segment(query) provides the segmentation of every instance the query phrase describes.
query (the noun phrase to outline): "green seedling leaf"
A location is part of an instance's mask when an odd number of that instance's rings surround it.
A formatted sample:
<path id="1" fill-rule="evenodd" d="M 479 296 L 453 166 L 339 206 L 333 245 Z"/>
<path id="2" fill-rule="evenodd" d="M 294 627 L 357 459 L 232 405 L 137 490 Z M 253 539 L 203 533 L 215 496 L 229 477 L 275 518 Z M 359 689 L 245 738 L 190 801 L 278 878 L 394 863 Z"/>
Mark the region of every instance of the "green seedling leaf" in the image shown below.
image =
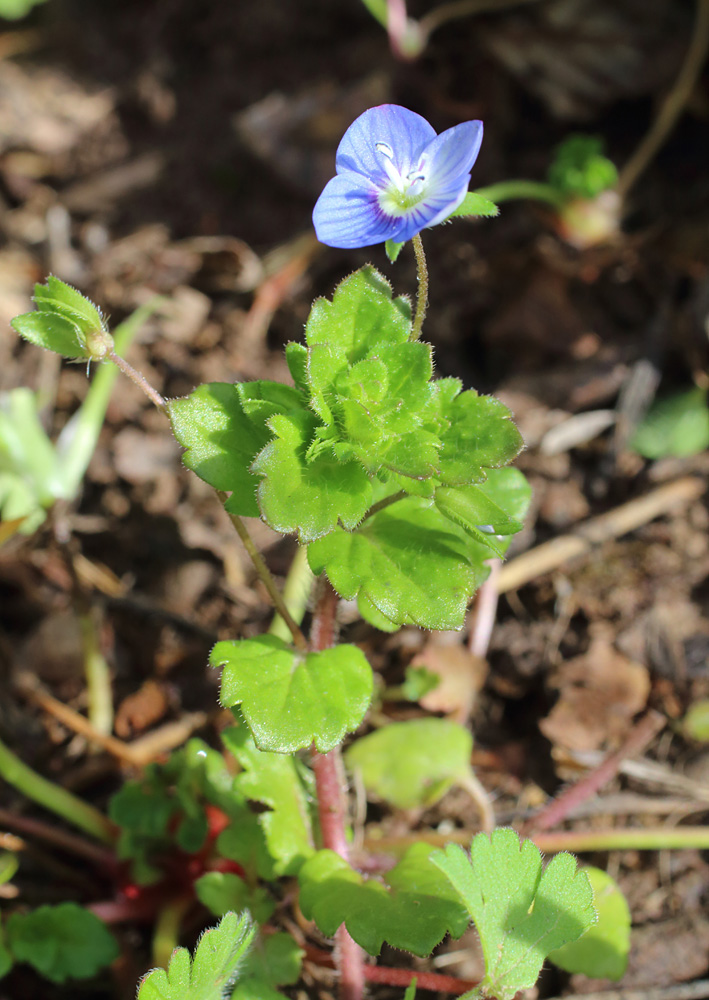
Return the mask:
<path id="1" fill-rule="evenodd" d="M 413 978 L 406 989 L 404 996 L 404 1000 L 415 1000 L 416 993 L 417 989 L 417 979 Z"/>
<path id="2" fill-rule="evenodd" d="M 543 873 L 541 855 L 534 843 L 526 839 L 521 845 L 518 834 L 510 829 L 497 829 L 490 835 L 479 833 L 472 841 L 470 858 L 457 844 L 431 854 L 431 862 L 447 876 L 463 901 L 479 934 L 485 961 L 485 975 L 478 990 L 468 996 L 484 995 L 502 1000 L 511 1000 L 519 990 L 531 987 L 535 984 L 545 959 L 551 952 L 580 937 L 597 920 L 593 905 L 593 891 L 587 876 L 577 869 L 575 857 L 565 853 L 556 855 Z"/>
<path id="3" fill-rule="evenodd" d="M 299 979 L 304 952 L 289 934 L 278 932 L 258 938 L 246 961 L 240 979 L 232 995 L 231 1000 L 280 1000 L 284 996 L 274 988 L 283 985 L 294 985 Z"/>
<path id="4" fill-rule="evenodd" d="M 268 423 L 276 437 L 260 453 L 253 463 L 252 470 L 264 477 L 258 488 L 258 504 L 269 526 L 283 533 L 298 532 L 301 541 L 310 541 L 331 531 L 339 523 L 348 528 L 353 528 L 359 523 L 371 504 L 372 486 L 365 470 L 357 461 L 339 462 L 334 456 L 331 448 L 308 460 L 308 449 L 313 441 L 317 420 L 313 414 L 302 411 L 286 415 L 274 416 Z"/>
<path id="5" fill-rule="evenodd" d="M 704 743 L 709 742 L 709 699 L 702 699 L 693 703 L 686 714 L 682 722 L 682 730 L 689 739 Z"/>
<path id="6" fill-rule="evenodd" d="M 668 456 L 685 457 L 700 453 L 709 447 L 709 408 L 706 390 L 695 388 L 657 401 L 637 428 L 630 444 L 631 448 L 647 459 L 657 459 Z"/>
<path id="7" fill-rule="evenodd" d="M 356 532 L 349 533 L 339 529 L 309 545 L 308 557 L 311 568 L 317 576 L 324 570 L 338 594 L 349 600 L 358 598 L 360 612 L 366 617 L 370 605 L 386 620 L 400 625 L 410 623 L 433 629 L 452 629 L 462 627 L 467 603 L 472 593 L 486 575 L 482 565 L 472 560 L 465 542 L 444 517 L 423 499 L 409 497 L 387 507 L 365 521 Z"/>
<path id="8" fill-rule="evenodd" d="M 511 418 L 511 413 L 503 403 L 491 396 L 480 396 L 472 389 L 458 394 L 444 406 L 443 414 L 450 422 L 450 426 L 440 435 L 443 445 L 440 457 L 440 470 L 438 477 L 444 485 L 457 485 L 482 482 L 486 477 L 486 470 L 506 465 L 513 460 L 523 447 L 523 440 Z"/>
<path id="9" fill-rule="evenodd" d="M 19 866 L 19 861 L 16 854 L 9 852 L 0 852 L 0 885 L 8 882 L 13 878 L 17 871 Z"/>
<path id="10" fill-rule="evenodd" d="M 26 388 L 20 387 L 0 395 L 0 509 L 3 520 L 12 520 L 19 517 L 27 518 L 30 522 L 21 529 L 26 533 L 33 529 L 44 519 L 44 510 L 50 507 L 56 499 L 63 496 L 56 453 L 40 421 L 35 394 Z"/>
<path id="11" fill-rule="evenodd" d="M 226 747 L 240 763 L 244 770 L 235 778 L 236 786 L 246 800 L 268 807 L 259 813 L 257 820 L 264 834 L 275 873 L 280 876 L 297 874 L 304 861 L 313 853 L 312 830 L 306 793 L 293 757 L 280 753 L 265 752 L 256 747 L 245 726 L 230 728 L 222 733 L 222 739 Z M 247 858 L 234 858 L 241 861 Z"/>
<path id="12" fill-rule="evenodd" d="M 242 516 L 261 516 L 255 494 L 260 480 L 252 471 L 252 463 L 259 452 L 274 435 L 266 422 L 271 416 L 306 405 L 297 389 L 271 382 L 257 382 L 238 385 L 227 383 L 211 383 L 200 386 L 187 397 L 169 401 L 167 405 L 173 431 L 178 441 L 186 450 L 182 462 L 216 490 L 232 494 L 225 505 L 228 512 Z"/>
<path id="13" fill-rule="evenodd" d="M 264 888 L 251 886 L 235 873 L 214 871 L 205 874 L 195 881 L 194 886 L 197 898 L 214 916 L 221 917 L 231 910 L 248 910 L 257 922 L 264 923 L 269 919 L 274 909 L 274 901 Z"/>
<path id="14" fill-rule="evenodd" d="M 227 913 L 216 928 L 208 929 L 199 940 L 192 961 L 186 948 L 178 948 L 173 952 L 167 971 L 158 968 L 146 974 L 139 986 L 137 1000 L 222 1000 L 226 992 L 235 982 L 254 938 L 255 927 L 248 914 Z"/>
<path id="15" fill-rule="evenodd" d="M 37 308 L 35 312 L 22 315 L 12 320 L 11 325 L 25 339 L 36 345 L 56 352 L 68 358 L 82 358 L 100 360 L 113 352 L 113 342 L 101 313 L 93 303 L 74 288 L 50 275 L 45 286 L 36 284 L 34 298 Z"/>
<path id="16" fill-rule="evenodd" d="M 360 774 L 367 792 L 385 800 L 401 810 L 433 805 L 450 787 L 460 780 L 465 781 L 471 770 L 472 737 L 467 729 L 446 719 L 426 718 L 389 724 L 354 742 L 345 752 L 346 766 Z"/>
<path id="17" fill-rule="evenodd" d="M 469 217 L 495 217 L 499 215 L 500 209 L 495 203 L 474 192 L 469 191 L 459 206 L 451 214 L 448 218 Z"/>
<path id="18" fill-rule="evenodd" d="M 618 177 L 616 166 L 603 154 L 604 142 L 598 137 L 581 134 L 574 134 L 569 136 L 556 148 L 554 161 L 548 172 L 549 183 L 561 194 L 570 198 L 594 199 L 604 191 L 615 186 Z"/>
<path id="19" fill-rule="evenodd" d="M 403 701 L 418 702 L 427 694 L 439 686 L 441 677 L 424 666 L 408 666 L 405 670 L 405 679 L 403 684 L 385 688 L 381 696 L 384 701 Z"/>
<path id="20" fill-rule="evenodd" d="M 69 979 L 89 979 L 119 956 L 119 950 L 116 941 L 100 919 L 77 904 L 66 902 L 56 905 L 45 905 L 25 914 L 13 913 L 6 923 L 6 939 L 8 948 L 16 961 L 29 963 L 46 978 L 56 983 L 62 983 Z"/>
<path id="21" fill-rule="evenodd" d="M 332 937 L 344 921 L 351 936 L 370 954 L 378 955 L 385 940 L 394 947 L 422 956 L 428 955 L 449 931 L 453 937 L 460 937 L 467 924 L 467 916 L 455 892 L 447 881 L 428 859 L 431 848 L 424 844 L 415 844 L 407 853 L 400 863 L 385 876 L 388 886 L 376 879 L 365 879 L 333 851 L 318 851 L 301 869 L 299 878 L 301 886 L 300 906 L 307 919 L 314 919 L 324 935 Z"/>
<path id="22" fill-rule="evenodd" d="M 403 243 L 398 243 L 392 240 L 387 240 L 385 243 L 385 251 L 390 262 L 393 263 L 397 260 L 399 255 L 405 244 Z"/>
<path id="23" fill-rule="evenodd" d="M 267 635 L 251 640 L 219 642 L 213 650 L 210 659 L 212 666 L 224 668 L 221 691 L 221 703 L 226 707 L 240 707 L 259 749 L 287 754 L 314 745 L 323 754 L 337 746 L 346 733 L 355 730 L 362 720 L 371 700 L 373 681 L 371 669 L 363 653 L 355 646 L 343 645 L 317 653 L 300 654 L 274 636 Z"/>
<path id="24" fill-rule="evenodd" d="M 579 973 L 595 978 L 606 978 L 616 981 L 621 979 L 627 968 L 630 945 L 631 916 L 627 901 L 614 879 L 604 871 L 592 866 L 585 866 L 580 870 L 587 875 L 593 890 L 593 901 L 599 920 L 579 938 L 550 953 L 548 957 L 556 965 L 568 972 Z"/>
<path id="25" fill-rule="evenodd" d="M 26 16 L 32 8 L 40 3 L 45 2 L 45 0 L 0 0 L 0 17 L 9 20 L 18 20 Z"/>

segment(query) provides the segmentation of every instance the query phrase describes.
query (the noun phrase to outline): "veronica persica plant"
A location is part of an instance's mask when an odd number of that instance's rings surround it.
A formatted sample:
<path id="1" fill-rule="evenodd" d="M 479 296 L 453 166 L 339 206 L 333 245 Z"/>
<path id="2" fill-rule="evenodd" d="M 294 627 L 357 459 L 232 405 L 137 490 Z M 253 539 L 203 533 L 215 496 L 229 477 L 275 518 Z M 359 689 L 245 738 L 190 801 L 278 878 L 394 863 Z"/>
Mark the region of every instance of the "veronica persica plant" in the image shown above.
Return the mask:
<path id="1" fill-rule="evenodd" d="M 467 192 L 472 170 L 481 145 L 483 130 L 482 121 L 465 122 L 438 135 L 423 117 L 399 105 L 386 104 L 366 110 L 345 132 L 336 154 L 336 176 L 327 184 L 314 209 L 313 220 L 318 240 L 329 246 L 348 249 L 374 245 L 389 240 L 399 243 L 408 241 L 422 230 L 444 221 L 460 206 Z"/>

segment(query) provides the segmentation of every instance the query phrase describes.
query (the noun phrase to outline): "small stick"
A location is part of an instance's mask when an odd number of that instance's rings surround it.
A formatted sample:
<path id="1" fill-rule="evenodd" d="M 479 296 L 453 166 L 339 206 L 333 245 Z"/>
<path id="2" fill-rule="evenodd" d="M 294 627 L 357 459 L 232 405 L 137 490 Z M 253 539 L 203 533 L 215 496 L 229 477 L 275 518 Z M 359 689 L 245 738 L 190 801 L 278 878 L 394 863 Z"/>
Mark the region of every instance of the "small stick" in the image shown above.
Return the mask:
<path id="1" fill-rule="evenodd" d="M 679 73 L 672 88 L 665 98 L 656 118 L 630 159 L 621 170 L 616 188 L 621 197 L 625 198 L 639 177 L 656 155 L 670 133 L 691 95 L 698 80 L 709 49 L 709 0 L 697 0 L 696 14 L 691 40 Z"/>
<path id="2" fill-rule="evenodd" d="M 563 821 L 580 804 L 590 799 L 609 781 L 618 773 L 624 761 L 631 756 L 641 753 L 666 724 L 666 719 L 656 711 L 652 710 L 645 714 L 633 728 L 620 748 L 606 757 L 595 769 L 553 799 L 525 824 L 521 832 L 525 836 L 553 828 Z"/>
<path id="3" fill-rule="evenodd" d="M 706 483 L 697 477 L 689 476 L 665 485 L 580 525 L 575 533 L 559 536 L 524 553 L 512 560 L 501 568 L 497 584 L 499 594 L 515 589 L 559 567 L 567 561 L 590 552 L 594 546 L 632 531 L 679 505 L 686 505 L 698 499 L 706 490 Z"/>
<path id="4" fill-rule="evenodd" d="M 426 258 L 422 240 L 419 233 L 412 237 L 412 243 L 416 257 L 418 284 L 416 306 L 412 329 L 409 340 L 414 342 L 420 338 L 428 304 L 428 296 L 429 282 Z"/>
<path id="5" fill-rule="evenodd" d="M 115 855 L 110 851 L 90 841 L 85 840 L 77 835 L 48 824 L 34 818 L 18 814 L 6 809 L 0 809 L 0 824 L 16 829 L 27 837 L 34 837 L 48 842 L 60 849 L 84 858 L 94 863 L 100 868 L 109 870 L 116 865 Z M 12 837 L 12 834 L 2 834 L 1 837 Z M 10 847 L 8 842 L 7 849 L 14 850 L 19 848 Z"/>

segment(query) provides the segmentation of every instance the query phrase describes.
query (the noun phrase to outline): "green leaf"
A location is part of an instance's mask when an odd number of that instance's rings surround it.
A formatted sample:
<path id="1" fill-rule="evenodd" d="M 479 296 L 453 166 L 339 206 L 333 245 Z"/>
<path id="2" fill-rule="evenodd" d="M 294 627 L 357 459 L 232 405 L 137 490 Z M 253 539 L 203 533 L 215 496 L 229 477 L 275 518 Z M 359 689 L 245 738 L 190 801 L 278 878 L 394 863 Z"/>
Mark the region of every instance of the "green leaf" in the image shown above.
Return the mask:
<path id="1" fill-rule="evenodd" d="M 417 979 L 413 978 L 407 987 L 404 996 L 404 1000 L 415 1000 L 416 993 L 417 989 Z"/>
<path id="2" fill-rule="evenodd" d="M 45 905 L 25 914 L 13 913 L 8 920 L 6 927 L 7 944 L 16 961 L 27 962 L 46 978 L 56 983 L 64 983 L 68 978 L 83 979 L 90 978 L 118 957 L 119 950 L 115 940 L 102 921 L 91 912 L 72 902 L 66 902 L 56 905 Z"/>
<path id="3" fill-rule="evenodd" d="M 0 924 L 0 980 L 10 971 L 14 963 L 13 957 L 12 955 L 5 945 L 4 934 L 2 924 Z"/>
<path id="4" fill-rule="evenodd" d="M 45 0 L 0 0 L 0 18 L 4 18 L 10 20 L 18 20 L 26 16 L 32 8 L 40 3 L 45 2 Z"/>
<path id="5" fill-rule="evenodd" d="M 654 404 L 635 432 L 630 444 L 631 448 L 647 459 L 658 459 L 666 456 L 685 457 L 700 453 L 709 446 L 709 407 L 707 403 L 707 392 L 699 387 L 660 400 Z"/>
<path id="6" fill-rule="evenodd" d="M 704 743 L 709 742 L 709 699 L 701 699 L 696 701 L 691 705 L 682 722 L 682 729 L 684 733 L 689 739 Z"/>
<path id="7" fill-rule="evenodd" d="M 549 954 L 549 959 L 560 968 L 572 973 L 581 973 L 592 978 L 605 978 L 617 981 L 625 974 L 630 946 L 631 916 L 627 901 L 614 879 L 604 871 L 592 866 L 584 866 L 581 870 L 588 876 L 593 892 L 593 901 L 599 920 L 578 939 Z"/>
<path id="8" fill-rule="evenodd" d="M 248 910 L 257 922 L 264 923 L 269 919 L 274 909 L 274 901 L 264 888 L 251 886 L 235 873 L 229 872 L 212 871 L 204 874 L 194 882 L 194 888 L 198 899 L 214 916 L 221 917 L 231 910 Z"/>
<path id="9" fill-rule="evenodd" d="M 7 883 L 13 878 L 17 871 L 19 866 L 19 861 L 17 855 L 10 852 L 4 851 L 0 853 L 0 885 Z"/>
<path id="10" fill-rule="evenodd" d="M 388 258 L 391 263 L 395 263 L 402 249 L 403 249 L 404 243 L 398 243 L 392 240 L 387 240 L 385 243 L 385 251 Z"/>
<path id="11" fill-rule="evenodd" d="M 282 932 L 277 932 L 259 938 L 248 956 L 239 982 L 230 1000 L 270 1000 L 283 997 L 274 988 L 280 985 L 294 985 L 299 979 L 304 952 L 289 934 Z"/>
<path id="12" fill-rule="evenodd" d="M 456 487 L 439 487 L 435 494 L 435 503 L 438 510 L 446 517 L 457 524 L 478 541 L 484 544 L 489 544 L 486 535 L 509 535 L 522 530 L 523 524 L 510 516 L 488 496 L 484 489 L 476 485 L 465 485 Z"/>
<path id="13" fill-rule="evenodd" d="M 199 940 L 192 961 L 186 948 L 178 948 L 173 952 L 167 972 L 161 969 L 152 970 L 140 982 L 137 1000 L 223 1000 L 226 990 L 234 983 L 253 940 L 256 928 L 247 913 L 239 916 L 234 913 L 227 913 L 216 928 L 208 929 Z"/>
<path id="14" fill-rule="evenodd" d="M 449 788 L 460 780 L 465 781 L 471 770 L 472 736 L 466 728 L 446 719 L 424 718 L 389 724 L 355 741 L 345 752 L 346 766 L 360 774 L 367 791 L 401 809 L 429 806 L 438 801 Z"/>
<path id="15" fill-rule="evenodd" d="M 448 218 L 467 217 L 494 217 L 498 216 L 500 211 L 498 206 L 493 202 L 474 192 L 469 191 L 457 209 L 454 210 Z"/>
<path id="16" fill-rule="evenodd" d="M 219 642 L 213 650 L 210 659 L 212 666 L 224 667 L 220 700 L 225 707 L 240 706 L 259 749 L 287 754 L 314 745 L 324 754 L 338 745 L 346 733 L 355 730 L 362 720 L 370 702 L 373 682 L 371 669 L 363 653 L 356 646 L 343 645 L 317 653 L 299 654 L 275 636 L 265 635 L 252 640 Z"/>
<path id="17" fill-rule="evenodd" d="M 304 861 L 313 853 L 312 828 L 306 794 L 293 757 L 280 753 L 265 752 L 256 748 L 245 726 L 231 728 L 222 732 L 222 739 L 227 749 L 236 757 L 243 769 L 236 779 L 238 790 L 248 800 L 268 807 L 258 815 L 258 822 L 264 833 L 276 875 L 295 875 Z"/>
<path id="18" fill-rule="evenodd" d="M 175 437 L 184 448 L 183 463 L 207 483 L 220 491 L 232 493 L 225 507 L 233 514 L 256 517 L 261 514 L 255 496 L 260 479 L 252 471 L 252 464 L 257 454 L 274 435 L 265 421 L 274 414 L 305 405 L 302 396 L 296 389 L 271 382 L 257 382 L 238 385 L 227 383 L 211 383 L 200 386 L 187 397 L 168 401 L 167 407 Z"/>
<path id="19" fill-rule="evenodd" d="M 521 844 L 517 833 L 510 829 L 497 829 L 490 835 L 479 833 L 472 841 L 470 859 L 457 844 L 431 854 L 431 862 L 445 873 L 465 904 L 479 934 L 485 961 L 485 975 L 480 985 L 483 994 L 503 1000 L 511 1000 L 519 990 L 532 987 L 536 982 L 544 961 L 551 951 L 579 938 L 597 920 L 593 905 L 593 893 L 587 875 L 577 870 L 575 857 L 565 853 L 556 855 L 543 873 L 540 851 L 527 839 Z"/>
<path id="20" fill-rule="evenodd" d="M 317 421 L 312 413 L 298 412 L 274 417 L 268 423 L 276 437 L 260 453 L 252 465 L 253 471 L 264 477 L 258 488 L 258 502 L 265 519 L 272 528 L 283 533 L 298 532 L 301 541 L 309 541 L 324 535 L 341 523 L 350 529 L 360 521 L 371 504 L 372 487 L 364 468 L 356 461 L 338 462 L 332 453 L 321 452 L 309 462 L 307 452 L 313 438 Z"/>
<path id="21" fill-rule="evenodd" d="M 309 347 L 319 344 L 327 345 L 334 355 L 341 358 L 344 363 L 354 364 L 364 358 L 370 349 L 387 344 L 401 344 L 408 340 L 411 326 L 409 301 L 403 297 L 392 299 L 391 287 L 384 277 L 370 265 L 366 265 L 343 280 L 336 290 L 332 302 L 322 298 L 314 303 L 307 322 L 305 336 Z"/>
<path id="22" fill-rule="evenodd" d="M 483 568 L 473 560 L 463 538 L 444 517 L 424 500 L 409 496 L 369 517 L 356 532 L 349 533 L 339 529 L 309 545 L 308 557 L 311 568 L 317 576 L 324 570 L 336 591 L 347 600 L 359 598 L 360 612 L 366 617 L 368 602 L 387 619 L 400 625 L 410 623 L 433 629 L 461 628 L 470 595 L 485 576 Z"/>
<path id="23" fill-rule="evenodd" d="M 0 393 L 0 473 L 11 475 L 23 484 L 29 508 L 28 512 L 36 506 L 46 508 L 63 495 L 56 452 L 41 423 L 36 395 L 29 388 L 19 387 L 6 393 Z M 11 505 L 3 517 L 7 519 L 24 515 L 17 505 Z"/>
<path id="24" fill-rule="evenodd" d="M 506 465 L 519 453 L 523 446 L 522 438 L 511 418 L 511 413 L 503 403 L 491 396 L 480 396 L 473 390 L 466 390 L 444 404 L 443 413 L 450 422 L 449 428 L 441 433 L 443 445 L 440 457 L 440 471 L 437 477 L 446 485 L 458 485 L 483 481 L 486 477 L 485 470 Z"/>
<path id="25" fill-rule="evenodd" d="M 427 859 L 432 848 L 420 842 L 410 849 L 400 863 L 385 876 L 389 889 L 378 879 L 365 879 L 334 852 L 323 850 L 314 855 L 302 868 L 299 877 L 301 887 L 300 906 L 307 919 L 314 919 L 324 935 L 332 937 L 344 921 L 351 936 L 370 954 L 378 955 L 385 940 L 394 947 L 422 956 L 427 956 L 447 932 L 459 938 L 468 923 L 465 910 L 447 881 Z"/>
<path id="26" fill-rule="evenodd" d="M 51 350 L 68 358 L 89 358 L 80 328 L 60 314 L 41 313 L 37 311 L 15 317 L 11 322 L 13 329 L 24 339 L 36 346 Z"/>

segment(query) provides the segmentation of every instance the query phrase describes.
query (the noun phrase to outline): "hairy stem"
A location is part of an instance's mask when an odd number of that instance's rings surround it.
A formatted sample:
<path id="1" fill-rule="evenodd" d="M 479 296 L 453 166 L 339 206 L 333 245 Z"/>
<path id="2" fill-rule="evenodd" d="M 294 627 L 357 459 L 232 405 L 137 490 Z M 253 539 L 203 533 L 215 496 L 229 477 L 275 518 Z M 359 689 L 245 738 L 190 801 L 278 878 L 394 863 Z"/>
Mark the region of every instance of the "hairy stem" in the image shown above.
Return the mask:
<path id="1" fill-rule="evenodd" d="M 420 338 L 428 304 L 428 294 L 429 284 L 427 264 L 422 240 L 420 234 L 416 234 L 412 239 L 412 243 L 416 257 L 418 282 L 416 306 L 410 340 L 415 341 Z"/>
<path id="2" fill-rule="evenodd" d="M 286 579 L 282 593 L 284 602 L 295 622 L 300 626 L 307 608 L 314 581 L 314 577 L 307 560 L 307 546 L 303 545 L 298 547 Z M 276 614 L 269 629 L 269 633 L 287 641 L 290 634 L 288 627 L 280 614 Z"/>
<path id="3" fill-rule="evenodd" d="M 389 496 L 385 497 L 371 506 L 362 519 L 363 521 L 373 516 L 380 511 L 398 501 L 406 498 L 409 495 L 406 491 L 402 490 Z"/>
<path id="4" fill-rule="evenodd" d="M 349 847 L 346 835 L 347 809 L 345 776 L 340 749 L 338 747 L 326 754 L 321 754 L 313 749 L 312 764 L 315 780 L 320 828 L 323 847 L 334 851 L 349 863 Z M 335 962 L 340 975 L 340 1000 L 361 1000 L 365 988 L 363 953 L 343 924 L 336 933 Z M 336 616 L 338 601 L 337 595 L 327 580 L 322 576 L 318 582 L 319 592 L 311 632 L 311 646 L 314 650 L 319 651 L 332 647 L 336 640 Z"/>
<path id="5" fill-rule="evenodd" d="M 99 811 L 65 789 L 44 778 L 21 761 L 4 743 L 0 740 L 0 777 L 12 785 L 25 796 L 106 844 L 115 844 L 116 830 L 110 820 Z"/>
<path id="6" fill-rule="evenodd" d="M 254 543 L 242 519 L 239 516 L 226 511 L 248 554 L 260 579 L 264 585 L 275 608 L 290 632 L 295 646 L 303 650 L 308 649 L 308 644 L 298 624 L 294 619 L 263 558 Z M 222 504 L 227 500 L 227 496 L 223 492 L 217 491 Z"/>
<path id="7" fill-rule="evenodd" d="M 166 400 L 162 396 L 147 380 L 144 376 L 114 351 L 107 355 L 107 359 L 111 361 L 129 378 L 136 384 L 155 405 L 159 409 L 164 411 L 166 408 Z"/>

